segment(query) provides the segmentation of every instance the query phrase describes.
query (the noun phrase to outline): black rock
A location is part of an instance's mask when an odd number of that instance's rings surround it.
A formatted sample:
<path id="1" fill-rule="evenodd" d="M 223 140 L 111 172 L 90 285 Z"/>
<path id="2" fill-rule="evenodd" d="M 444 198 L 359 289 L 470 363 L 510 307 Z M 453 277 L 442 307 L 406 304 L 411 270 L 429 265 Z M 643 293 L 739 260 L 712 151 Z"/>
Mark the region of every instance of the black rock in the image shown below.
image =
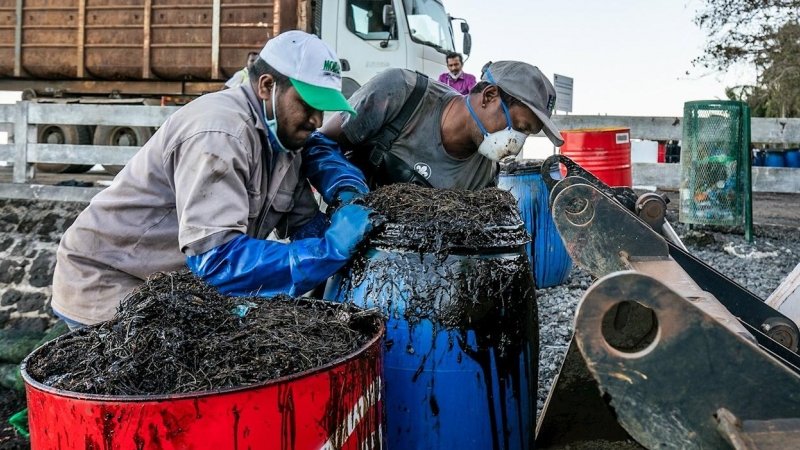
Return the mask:
<path id="1" fill-rule="evenodd" d="M 24 266 L 27 263 L 23 262 L 19 262 L 8 260 L 0 261 L 0 283 L 13 284 L 17 284 L 21 282 L 25 274 Z"/>
<path id="2" fill-rule="evenodd" d="M 18 312 L 27 312 L 41 310 L 44 308 L 47 302 L 47 298 L 44 294 L 37 292 L 33 293 L 26 293 L 22 295 L 22 297 L 17 304 Z"/>
<path id="3" fill-rule="evenodd" d="M 15 289 L 10 289 L 4 292 L 0 298 L 0 306 L 7 306 L 17 304 L 21 298 L 23 294 L 19 291 Z"/>
<path id="4" fill-rule="evenodd" d="M 30 268 L 30 276 L 29 281 L 32 286 L 37 287 L 46 287 L 52 285 L 56 254 L 49 251 L 42 251 L 33 262 Z"/>

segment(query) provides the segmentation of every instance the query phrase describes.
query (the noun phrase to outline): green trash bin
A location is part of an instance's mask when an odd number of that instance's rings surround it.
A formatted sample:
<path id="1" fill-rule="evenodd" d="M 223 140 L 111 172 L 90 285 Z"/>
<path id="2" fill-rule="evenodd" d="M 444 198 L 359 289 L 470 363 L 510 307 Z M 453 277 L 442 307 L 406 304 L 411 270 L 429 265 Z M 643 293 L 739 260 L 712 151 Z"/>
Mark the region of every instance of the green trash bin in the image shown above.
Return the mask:
<path id="1" fill-rule="evenodd" d="M 752 234 L 750 132 L 750 107 L 741 101 L 689 101 L 684 105 L 683 138 L 681 149 L 681 172 L 679 222 L 692 224 L 738 226 L 744 225 L 749 240 Z"/>

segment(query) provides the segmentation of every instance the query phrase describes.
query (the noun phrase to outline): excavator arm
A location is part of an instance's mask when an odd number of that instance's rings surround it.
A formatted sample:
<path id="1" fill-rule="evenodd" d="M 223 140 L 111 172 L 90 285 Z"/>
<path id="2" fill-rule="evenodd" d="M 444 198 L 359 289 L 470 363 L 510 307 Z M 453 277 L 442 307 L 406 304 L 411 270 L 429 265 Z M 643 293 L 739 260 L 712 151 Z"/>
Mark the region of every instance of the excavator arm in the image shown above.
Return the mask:
<path id="1" fill-rule="evenodd" d="M 666 199 L 651 192 L 638 197 L 631 188 L 610 188 L 564 155 L 553 155 L 542 167 L 564 164 L 567 176 L 556 181 L 543 169 L 543 177 L 550 191 L 550 204 L 556 226 L 574 263 L 598 279 L 581 298 L 576 315 L 574 337 L 541 415 L 537 428 L 536 448 L 588 445 L 592 448 L 722 448 L 751 449 L 800 448 L 800 356 L 797 352 L 800 333 L 793 321 L 688 252 L 666 219 Z"/>

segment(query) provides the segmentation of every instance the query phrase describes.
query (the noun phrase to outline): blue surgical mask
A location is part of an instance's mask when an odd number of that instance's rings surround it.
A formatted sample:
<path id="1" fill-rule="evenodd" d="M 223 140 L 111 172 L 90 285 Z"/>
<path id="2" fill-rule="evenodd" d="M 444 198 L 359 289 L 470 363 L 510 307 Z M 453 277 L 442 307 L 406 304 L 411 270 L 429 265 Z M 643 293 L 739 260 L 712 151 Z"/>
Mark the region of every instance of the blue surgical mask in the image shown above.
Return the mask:
<path id="1" fill-rule="evenodd" d="M 271 144 L 274 150 L 280 152 L 290 152 L 291 150 L 287 149 L 280 141 L 278 137 L 278 127 L 276 103 L 276 83 L 273 83 L 273 86 L 271 96 L 271 100 L 273 117 L 272 121 L 267 119 L 266 110 L 266 104 L 264 100 L 262 100 L 262 107 L 263 119 L 269 131 Z"/>

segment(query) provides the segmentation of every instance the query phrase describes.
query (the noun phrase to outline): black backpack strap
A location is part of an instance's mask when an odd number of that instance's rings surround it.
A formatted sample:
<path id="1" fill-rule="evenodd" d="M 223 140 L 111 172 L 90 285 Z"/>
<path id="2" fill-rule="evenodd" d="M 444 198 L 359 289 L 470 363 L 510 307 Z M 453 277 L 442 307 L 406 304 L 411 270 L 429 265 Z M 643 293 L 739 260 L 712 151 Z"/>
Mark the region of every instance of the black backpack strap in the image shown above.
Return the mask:
<path id="1" fill-rule="evenodd" d="M 386 153 L 390 148 L 402 129 L 403 129 L 409 120 L 412 114 L 419 104 L 428 86 L 428 77 L 420 72 L 416 72 L 416 80 L 414 88 L 398 114 L 388 125 L 384 126 L 380 134 L 375 141 L 375 145 L 370 154 L 369 163 L 376 172 L 385 162 Z"/>
<path id="2" fill-rule="evenodd" d="M 428 180 L 403 160 L 390 152 L 384 152 L 384 158 L 381 166 L 376 173 L 380 175 L 372 179 L 372 187 L 389 184 L 400 183 L 411 183 L 426 187 L 432 188 L 433 187 Z"/>

